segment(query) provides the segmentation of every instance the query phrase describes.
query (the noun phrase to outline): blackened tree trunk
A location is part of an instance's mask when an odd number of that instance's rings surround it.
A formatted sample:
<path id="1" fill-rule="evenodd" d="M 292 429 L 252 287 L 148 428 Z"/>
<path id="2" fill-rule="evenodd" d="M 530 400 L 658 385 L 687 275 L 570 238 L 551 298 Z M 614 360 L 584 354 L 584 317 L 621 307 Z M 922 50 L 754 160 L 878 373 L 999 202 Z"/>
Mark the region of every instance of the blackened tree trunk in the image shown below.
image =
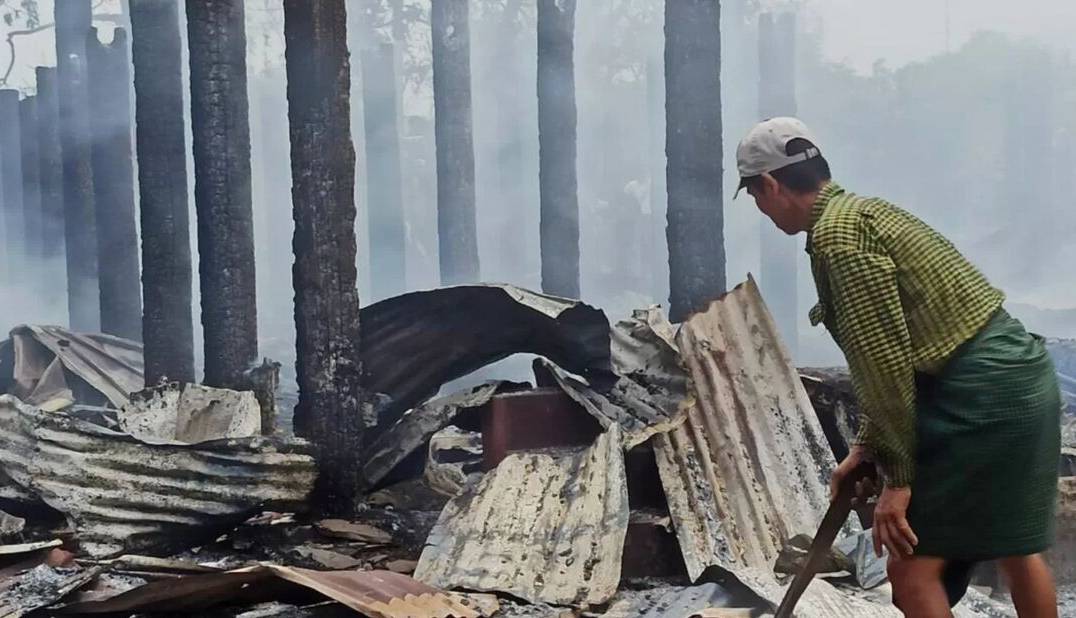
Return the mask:
<path id="1" fill-rule="evenodd" d="M 479 278 L 479 260 L 476 234 L 474 148 L 473 144 L 468 0 L 438 0 L 433 2 L 431 19 L 437 174 L 438 222 L 441 282 L 446 285 L 477 282 Z"/>
<path id="2" fill-rule="evenodd" d="M 20 128 L 19 91 L 11 89 L 0 90 L 0 196 L 5 234 L 2 240 L 5 244 L 7 283 L 16 290 L 25 283 L 25 254 L 23 241 L 25 233 L 23 206 L 22 170 Z"/>
<path id="3" fill-rule="evenodd" d="M 251 189 L 250 147 L 245 50 L 244 9 L 242 0 L 186 0 L 190 58 L 191 112 L 195 173 L 195 199 L 197 216 L 200 286 L 205 345 L 205 384 L 216 387 L 243 388 L 246 382 L 244 374 L 257 359 L 257 325 Z"/>
<path id="4" fill-rule="evenodd" d="M 759 113 L 761 119 L 783 116 L 794 116 L 796 112 L 795 79 L 795 13 L 784 13 L 776 17 L 770 12 L 759 16 Z M 760 270 L 761 292 L 790 351 L 794 358 L 798 350 L 797 276 L 797 244 L 795 238 L 785 234 L 764 219 L 761 226 L 761 266 Z"/>
<path id="5" fill-rule="evenodd" d="M 724 292 L 726 287 L 723 229 L 722 159 L 719 0 L 668 0 L 665 5 L 666 142 L 668 204 L 667 208 L 670 275 L 670 319 L 680 322 L 693 312 L 704 309 L 709 302 Z"/>
<path id="6" fill-rule="evenodd" d="M 131 4 L 132 46 L 136 100 L 136 141 L 139 182 L 143 283 L 143 334 L 146 384 L 155 384 L 163 379 L 194 382 L 192 295 L 192 271 L 189 226 L 182 74 L 181 38 L 177 4 L 172 0 L 140 0 Z"/>
<path id="7" fill-rule="evenodd" d="M 293 279 L 295 291 L 299 401 L 295 413 L 296 430 L 318 445 L 322 506 L 334 512 L 352 511 L 361 480 L 357 451 L 362 443 L 361 368 L 359 353 L 359 301 L 356 286 L 356 250 L 354 190 L 355 155 L 350 136 L 350 77 L 346 35 L 346 0 L 284 0 L 288 103 L 291 141 L 292 193 L 295 226 Z"/>
<path id="8" fill-rule="evenodd" d="M 89 110 L 85 43 L 91 28 L 91 0 L 66 0 L 55 4 L 55 12 L 60 132 L 63 162 L 66 254 L 70 327 L 77 331 L 98 331 L 100 326 L 98 274 L 98 260 L 91 144 L 89 128 Z"/>
<path id="9" fill-rule="evenodd" d="M 363 106 L 367 175 L 367 206 L 369 223 L 371 290 L 375 301 L 400 294 L 406 289 L 405 252 L 405 231 L 403 211 L 399 132 L 397 126 L 396 86 L 393 44 L 385 44 L 375 47 L 363 48 L 362 55 Z"/>
<path id="10" fill-rule="evenodd" d="M 142 311 L 139 278 L 138 243 L 134 197 L 134 173 L 131 148 L 130 73 L 127 55 L 127 34 L 122 28 L 116 28 L 111 46 L 101 45 L 93 28 L 87 39 L 87 53 L 89 65 L 89 86 L 91 110 L 94 118 L 92 155 L 94 176 L 102 332 L 138 341 L 142 338 Z"/>
<path id="11" fill-rule="evenodd" d="M 573 48 L 575 0 L 538 0 L 537 43 L 538 66 L 537 78 L 541 220 L 540 229 L 542 288 L 545 293 L 577 299 L 580 294 L 579 255 L 579 217 L 576 168 L 576 115 Z"/>
<path id="12" fill-rule="evenodd" d="M 56 283 L 66 281 L 64 210 L 62 153 L 60 143 L 57 89 L 57 68 L 38 67 L 36 71 L 37 93 L 38 139 L 42 225 L 42 252 L 48 284 L 45 289 L 44 301 L 49 306 L 62 302 L 66 295 L 66 289 Z"/>
<path id="13" fill-rule="evenodd" d="M 24 236 L 23 240 L 26 257 L 31 265 L 30 273 L 35 281 L 34 290 L 40 295 L 46 285 L 52 284 L 41 270 L 43 254 L 44 233 L 42 227 L 39 150 L 38 133 L 39 129 L 37 107 L 38 97 L 27 97 L 19 104 L 21 154 Z"/>

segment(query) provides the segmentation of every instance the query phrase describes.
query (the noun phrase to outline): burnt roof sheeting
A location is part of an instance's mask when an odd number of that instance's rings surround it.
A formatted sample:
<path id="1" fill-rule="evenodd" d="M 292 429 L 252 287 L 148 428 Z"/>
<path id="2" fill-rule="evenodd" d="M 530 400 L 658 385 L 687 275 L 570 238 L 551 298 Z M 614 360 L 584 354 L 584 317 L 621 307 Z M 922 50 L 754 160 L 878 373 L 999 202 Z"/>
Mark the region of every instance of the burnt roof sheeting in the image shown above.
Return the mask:
<path id="1" fill-rule="evenodd" d="M 370 486 L 376 486 L 383 480 L 409 455 L 426 444 L 433 435 L 453 422 L 462 412 L 480 407 L 488 402 L 498 391 L 504 383 L 493 381 L 444 397 L 432 400 L 405 413 L 395 425 L 379 436 L 367 450 L 368 454 L 363 467 L 363 475 Z"/>
<path id="2" fill-rule="evenodd" d="M 626 478 L 619 427 L 614 426 L 587 449 L 563 451 L 514 453 L 481 481 L 447 504 L 429 536 L 414 577 L 436 587 L 503 592 L 533 602 L 580 606 L 604 603 L 615 594 L 621 573 L 621 560 L 629 516 Z"/>
<path id="3" fill-rule="evenodd" d="M 364 387 L 369 391 L 388 395 L 392 402 L 379 412 L 382 427 L 395 422 L 403 413 L 434 395 L 441 385 L 516 353 L 531 353 L 547 357 L 566 369 L 578 374 L 610 371 L 609 323 L 603 312 L 582 302 L 541 295 L 509 285 L 471 285 L 412 293 L 388 299 L 361 310 Z"/>
<path id="4" fill-rule="evenodd" d="M 25 387 L 40 379 L 53 360 L 58 360 L 64 369 L 67 385 L 74 394 L 77 402 L 92 405 L 110 404 L 118 408 L 127 403 L 130 393 L 143 389 L 143 359 L 142 346 L 136 342 L 104 334 L 81 334 L 56 326 L 21 325 L 11 331 L 11 340 L 4 345 L 12 347 L 11 358 L 5 358 L 0 374 L 4 380 L 14 379 L 21 398 L 32 403 L 42 403 L 54 393 L 35 393 Z"/>
<path id="5" fill-rule="evenodd" d="M 692 378 L 695 396 L 683 426 L 655 437 L 655 451 L 663 484 L 689 575 L 695 580 L 709 564 L 735 571 L 743 566 L 770 571 L 784 540 L 800 533 L 813 534 L 829 504 L 827 483 L 835 462 L 803 386 L 753 280 L 749 280 L 682 324 L 677 343 Z"/>
<path id="6" fill-rule="evenodd" d="M 316 477 L 316 468 L 305 443 L 276 441 L 258 437 L 214 441 L 193 445 L 150 445 L 132 437 L 74 418 L 62 412 L 45 413 L 6 395 L 0 397 L 0 467 L 13 481 L 35 493 L 48 505 L 65 514 L 77 530 L 81 548 L 92 555 L 104 557 L 121 553 L 150 553 L 194 545 L 204 534 L 209 538 L 242 521 L 254 511 L 267 506 L 296 506 L 306 500 Z"/>
<path id="7" fill-rule="evenodd" d="M 665 317 L 660 308 L 654 307 L 635 311 L 632 317 L 621 321 L 611 329 L 612 359 L 615 375 L 608 379 L 604 376 L 593 376 L 588 385 L 549 362 L 539 358 L 539 370 L 553 378 L 557 385 L 599 421 L 605 429 L 614 424 L 621 426 L 626 449 L 644 442 L 653 435 L 668 431 L 679 424 L 691 403 L 690 380 L 675 346 L 675 328 Z"/>

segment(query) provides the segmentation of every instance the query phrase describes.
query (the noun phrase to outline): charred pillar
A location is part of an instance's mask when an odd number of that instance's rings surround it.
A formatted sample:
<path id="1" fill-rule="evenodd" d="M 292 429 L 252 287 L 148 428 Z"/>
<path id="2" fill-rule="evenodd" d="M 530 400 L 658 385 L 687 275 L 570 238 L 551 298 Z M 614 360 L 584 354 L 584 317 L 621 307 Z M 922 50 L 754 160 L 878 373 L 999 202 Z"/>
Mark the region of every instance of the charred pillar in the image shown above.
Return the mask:
<path id="1" fill-rule="evenodd" d="M 37 107 L 38 97 L 32 96 L 21 101 L 19 105 L 23 210 L 24 230 L 23 239 L 25 255 L 30 267 L 30 273 L 36 283 L 32 287 L 39 297 L 34 300 L 41 301 L 44 287 L 51 283 L 44 275 L 42 268 L 44 234 L 42 227 L 40 172 L 38 137 L 39 129 Z"/>
<path id="2" fill-rule="evenodd" d="M 19 91 L 12 89 L 0 90 L 0 199 L 3 205 L 4 238 L 6 263 L 6 280 L 13 292 L 22 292 L 21 286 L 26 282 L 24 240 L 25 231 L 23 205 L 22 165 Z"/>
<path id="3" fill-rule="evenodd" d="M 246 382 L 244 373 L 253 366 L 257 356 L 257 328 L 255 266 L 253 239 L 250 151 L 243 0 L 186 0 L 190 54 L 191 112 L 193 141 L 201 300 L 205 343 L 205 384 L 216 387 L 241 388 Z"/>
<path id="4" fill-rule="evenodd" d="M 795 79 L 795 13 L 784 13 L 775 17 L 771 12 L 759 15 L 759 113 L 761 119 L 783 116 L 794 116 L 796 112 Z M 764 219 L 761 226 L 760 267 L 761 291 L 788 348 L 795 359 L 798 347 L 797 282 L 797 239 L 783 233 Z"/>
<path id="5" fill-rule="evenodd" d="M 67 281 L 65 260 L 65 239 L 62 153 L 60 143 L 57 86 L 57 68 L 38 67 L 36 71 L 38 131 L 37 144 L 39 155 L 39 171 L 41 208 L 42 252 L 47 280 L 43 301 L 50 307 L 63 301 L 66 296 L 66 289 L 58 283 Z"/>
<path id="6" fill-rule="evenodd" d="M 437 195 L 440 271 L 441 283 L 445 285 L 477 282 L 479 278 L 479 261 L 476 231 L 475 196 L 475 171 L 472 121 L 470 54 L 468 0 L 438 0 L 432 3 L 431 16 L 437 174 Z"/>
<path id="7" fill-rule="evenodd" d="M 363 426 L 361 411 L 361 366 L 359 354 L 359 301 L 356 286 L 356 248 L 354 190 L 355 155 L 350 136 L 350 78 L 346 34 L 345 0 L 284 0 L 288 108 L 291 144 L 292 194 L 295 228 L 293 244 L 295 258 L 293 269 L 297 339 L 297 374 L 300 398 L 295 413 L 296 430 L 318 446 L 322 506 L 336 512 L 350 512 L 359 489 L 360 470 L 356 453 L 362 442 Z"/>
<path id="8" fill-rule="evenodd" d="M 100 328 L 98 274 L 98 259 L 91 146 L 89 127 L 89 110 L 85 43 L 91 28 L 91 0 L 66 0 L 55 4 L 56 44 L 59 87 L 59 119 L 62 156 L 69 316 L 71 329 L 92 333 Z"/>
<path id="9" fill-rule="evenodd" d="M 670 272 L 670 320 L 681 321 L 694 312 L 705 308 L 709 302 L 724 292 L 726 284 L 722 202 L 722 159 L 719 0 L 670 0 L 665 3 L 666 154 L 667 158 L 667 236 Z"/>
<path id="10" fill-rule="evenodd" d="M 90 105 L 94 120 L 92 154 L 96 213 L 102 332 L 137 341 L 142 339 L 142 313 L 139 277 L 138 244 L 134 195 L 134 173 L 131 148 L 130 73 L 127 52 L 127 34 L 122 28 L 116 28 L 111 46 L 104 46 L 97 38 L 96 29 L 92 29 L 87 39 Z"/>
<path id="11" fill-rule="evenodd" d="M 572 298 L 580 297 L 579 248 L 579 216 L 576 168 L 576 113 L 573 44 L 576 0 L 538 0 L 537 42 L 537 82 L 539 141 L 540 207 L 541 214 L 540 231 L 542 288 L 545 293 Z"/>
<path id="12" fill-rule="evenodd" d="M 189 228 L 185 133 L 183 104 L 181 38 L 177 4 L 172 0 L 141 0 L 131 3 L 132 49 L 136 103 L 136 142 L 140 199 L 139 204 L 142 241 L 143 303 L 142 337 L 144 344 L 146 384 L 156 384 L 163 378 L 184 382 L 194 382 L 192 295 L 192 270 Z"/>
<path id="13" fill-rule="evenodd" d="M 361 55 L 366 164 L 367 168 L 367 202 L 370 248 L 371 290 L 375 301 L 400 294 L 406 289 L 405 252 L 405 229 L 403 212 L 400 149 L 400 139 L 397 124 L 396 86 L 393 44 L 385 44 L 364 48 Z"/>

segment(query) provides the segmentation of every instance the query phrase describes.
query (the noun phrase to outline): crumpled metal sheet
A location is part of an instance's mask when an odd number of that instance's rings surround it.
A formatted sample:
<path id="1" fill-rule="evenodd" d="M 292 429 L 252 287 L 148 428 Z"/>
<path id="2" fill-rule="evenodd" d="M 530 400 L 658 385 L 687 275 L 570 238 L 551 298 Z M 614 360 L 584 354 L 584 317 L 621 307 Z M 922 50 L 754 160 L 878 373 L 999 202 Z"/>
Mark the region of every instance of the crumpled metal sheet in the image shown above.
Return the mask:
<path id="1" fill-rule="evenodd" d="M 234 598 L 251 599 L 270 599 L 298 586 L 317 592 L 366 616 L 377 618 L 476 618 L 487 615 L 479 606 L 460 595 L 455 595 L 433 588 L 404 575 L 386 571 L 318 571 L 274 565 L 260 565 L 222 573 L 190 576 L 151 583 L 102 601 L 75 603 L 64 608 L 64 613 L 79 614 L 101 614 L 164 611 L 171 613 L 195 613 Z"/>
<path id="2" fill-rule="evenodd" d="M 68 394 L 76 402 L 89 405 L 110 404 L 117 408 L 127 403 L 130 393 L 140 390 L 144 387 L 142 346 L 136 342 L 104 334 L 81 334 L 56 326 L 21 325 L 12 330 L 10 344 L 13 350 L 10 360 L 13 366 L 0 368 L 0 374 L 15 381 L 11 392 L 27 403 L 40 405 Z"/>
<path id="3" fill-rule="evenodd" d="M 272 440 L 258 437 L 207 442 L 196 445 L 152 445 L 60 412 L 45 413 L 8 395 L 0 396 L 0 470 L 51 507 L 65 514 L 77 531 L 81 550 L 101 558 L 122 553 L 154 553 L 195 544 L 203 536 L 210 539 L 265 506 L 293 507 L 304 503 L 313 486 L 317 470 L 305 442 Z"/>
<path id="4" fill-rule="evenodd" d="M 130 402 L 118 411 L 118 421 L 121 430 L 144 442 L 160 444 L 192 444 L 221 439 L 250 437 L 262 434 L 262 411 L 253 392 L 215 388 L 196 384 L 170 383 L 133 394 Z"/>
<path id="5" fill-rule="evenodd" d="M 369 392 L 386 394 L 392 401 L 379 411 L 379 426 L 390 427 L 403 413 L 435 395 L 441 385 L 516 353 L 533 353 L 550 359 L 571 372 L 583 375 L 610 370 L 609 323 L 603 312 L 582 302 L 542 295 L 509 285 L 469 285 L 405 294 L 363 308 L 361 312 L 364 386 Z"/>
<path id="6" fill-rule="evenodd" d="M 657 434 L 667 432 L 682 423 L 687 410 L 693 404 L 690 379 L 676 348 L 675 339 L 676 328 L 669 322 L 659 307 L 635 311 L 632 317 L 618 322 L 611 330 L 613 375 L 593 375 L 589 383 L 583 382 L 557 366 L 543 359 L 536 361 L 537 370 L 550 377 L 559 387 L 597 420 L 605 429 L 615 424 L 621 427 L 626 450 L 638 445 Z"/>
<path id="7" fill-rule="evenodd" d="M 407 457 L 428 442 L 433 435 L 453 422 L 461 414 L 469 410 L 475 410 L 484 405 L 507 384 L 502 382 L 494 381 L 479 385 L 473 388 L 429 401 L 407 412 L 390 428 L 381 434 L 366 450 L 367 454 L 363 468 L 363 474 L 369 486 L 377 486 Z"/>
<path id="8" fill-rule="evenodd" d="M 502 592 L 530 601 L 561 605 L 584 606 L 605 603 L 615 594 L 621 573 L 622 554 L 629 518 L 627 487 L 619 426 L 613 426 L 586 449 L 512 453 L 475 486 L 467 489 L 445 507 L 430 534 L 415 573 L 416 578 L 436 587 Z"/>
<path id="9" fill-rule="evenodd" d="M 748 567 L 770 571 L 784 541 L 799 533 L 813 534 L 829 505 L 827 483 L 835 461 L 803 386 L 753 280 L 749 280 L 683 323 L 676 342 L 691 375 L 695 397 L 684 424 L 673 431 L 655 436 L 655 452 L 659 470 L 689 575 L 694 580 L 711 564 L 733 571 Z"/>

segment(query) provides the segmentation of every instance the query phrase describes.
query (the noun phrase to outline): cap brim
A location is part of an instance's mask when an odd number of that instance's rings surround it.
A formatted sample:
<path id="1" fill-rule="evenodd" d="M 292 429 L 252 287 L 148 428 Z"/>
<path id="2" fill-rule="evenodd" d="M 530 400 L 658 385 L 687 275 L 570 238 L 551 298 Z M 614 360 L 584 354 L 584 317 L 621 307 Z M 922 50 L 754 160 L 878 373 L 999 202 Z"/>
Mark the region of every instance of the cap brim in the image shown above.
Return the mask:
<path id="1" fill-rule="evenodd" d="M 734 193 L 733 200 L 735 200 L 743 189 L 746 188 L 748 183 L 746 178 L 741 177 L 736 192 Z"/>

